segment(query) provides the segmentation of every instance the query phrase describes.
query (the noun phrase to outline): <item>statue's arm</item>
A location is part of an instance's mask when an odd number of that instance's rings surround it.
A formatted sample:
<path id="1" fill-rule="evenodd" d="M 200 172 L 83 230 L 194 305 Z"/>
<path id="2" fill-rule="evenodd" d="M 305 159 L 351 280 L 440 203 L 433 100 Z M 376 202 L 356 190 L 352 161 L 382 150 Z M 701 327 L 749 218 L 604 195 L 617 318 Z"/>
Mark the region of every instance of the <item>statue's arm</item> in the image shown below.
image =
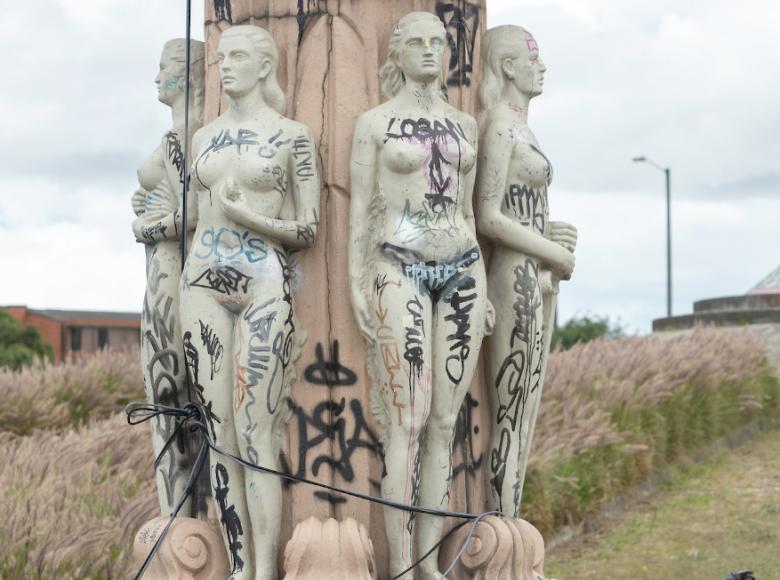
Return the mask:
<path id="1" fill-rule="evenodd" d="M 527 255 L 533 256 L 548 267 L 566 276 L 570 275 L 574 265 L 573 254 L 561 246 L 528 228 L 510 219 L 501 212 L 501 205 L 508 186 L 508 178 L 514 143 L 508 130 L 501 130 L 488 127 L 483 136 L 479 157 L 479 175 L 477 185 L 477 226 L 480 233 L 497 243 Z"/>
<path id="2" fill-rule="evenodd" d="M 315 245 L 318 228 L 318 216 L 320 193 L 320 181 L 316 161 L 317 157 L 314 143 L 310 131 L 305 126 L 298 124 L 300 131 L 294 140 L 295 146 L 295 155 L 291 154 L 287 169 L 294 198 L 297 219 L 291 220 L 275 218 L 260 214 L 249 207 L 235 180 L 228 181 L 225 191 L 219 193 L 227 216 L 236 223 L 261 234 L 277 240 L 284 246 L 290 249 L 303 249 Z M 310 163 L 304 170 L 298 165 L 300 159 L 309 159 Z"/>
<path id="3" fill-rule="evenodd" d="M 350 287 L 353 310 L 360 330 L 368 340 L 372 340 L 370 307 L 363 283 L 363 278 L 367 264 L 367 254 L 371 227 L 369 211 L 371 200 L 374 194 L 377 166 L 377 148 L 373 137 L 371 118 L 369 114 L 365 114 L 358 119 L 354 134 L 351 161 L 350 229 L 348 262 Z"/>
<path id="4" fill-rule="evenodd" d="M 157 185 L 152 192 L 147 192 L 145 209 L 133 223 L 133 231 L 137 240 L 142 243 L 150 243 L 167 240 L 181 240 L 183 219 L 182 210 L 182 184 L 180 180 L 179 171 L 173 164 L 166 154 L 164 162 L 166 169 L 167 178 Z M 189 189 L 187 197 L 187 230 L 192 231 L 196 228 L 198 211 L 197 206 L 198 192 L 201 187 L 197 179 L 190 178 L 189 183 Z M 193 150 L 200 150 L 196 145 L 203 141 L 197 133 L 193 139 Z M 162 146 L 165 147 L 167 141 L 163 140 Z"/>
<path id="5" fill-rule="evenodd" d="M 476 236 L 476 227 L 473 200 L 474 189 L 476 181 L 477 171 L 477 163 L 476 162 L 466 176 L 465 202 L 463 211 L 465 219 L 468 225 Z M 468 122 L 466 126 L 471 139 L 471 143 L 475 151 L 479 151 L 478 136 L 479 132 L 476 122 L 473 118 L 468 117 Z"/>

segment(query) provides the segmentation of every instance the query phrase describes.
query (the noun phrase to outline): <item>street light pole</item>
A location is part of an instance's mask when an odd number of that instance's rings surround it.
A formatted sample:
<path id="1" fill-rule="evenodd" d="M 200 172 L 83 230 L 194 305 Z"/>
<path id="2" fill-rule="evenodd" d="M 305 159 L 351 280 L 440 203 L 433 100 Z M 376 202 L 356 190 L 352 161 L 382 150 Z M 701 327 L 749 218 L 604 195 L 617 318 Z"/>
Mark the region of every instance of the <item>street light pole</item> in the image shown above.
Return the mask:
<path id="1" fill-rule="evenodd" d="M 666 185 L 666 212 L 667 244 L 667 317 L 672 317 L 672 263 L 671 240 L 671 187 L 670 168 L 664 168 Z"/>
<path id="2" fill-rule="evenodd" d="M 666 235 L 667 273 L 667 317 L 672 317 L 672 261 L 671 238 L 671 171 L 669 167 L 663 167 L 644 156 L 632 158 L 634 162 L 644 162 L 648 163 L 657 169 L 663 171 L 665 175 L 666 197 Z"/>

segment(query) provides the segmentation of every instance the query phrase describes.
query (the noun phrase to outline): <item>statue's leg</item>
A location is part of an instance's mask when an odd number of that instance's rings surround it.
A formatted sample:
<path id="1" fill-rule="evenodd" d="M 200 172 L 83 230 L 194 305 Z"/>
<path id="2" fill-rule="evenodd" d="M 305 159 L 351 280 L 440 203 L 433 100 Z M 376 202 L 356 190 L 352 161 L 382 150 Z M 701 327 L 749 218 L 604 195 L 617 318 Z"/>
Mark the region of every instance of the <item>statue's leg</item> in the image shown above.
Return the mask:
<path id="1" fill-rule="evenodd" d="M 170 254 L 169 248 L 155 247 L 147 248 L 147 282 L 141 326 L 141 356 L 146 397 L 151 403 L 180 407 L 187 403 L 179 307 L 179 260 Z M 162 515 L 169 515 L 182 495 L 192 466 L 184 432 L 170 447 L 156 471 L 156 480 Z M 161 415 L 150 422 L 153 446 L 156 455 L 160 453 L 175 430 L 176 422 L 173 417 Z M 190 515 L 190 501 L 186 500 L 180 513 Z"/>
<path id="2" fill-rule="evenodd" d="M 385 430 L 383 434 L 385 468 L 382 480 L 382 496 L 387 499 L 412 505 L 418 503 L 420 463 L 420 436 L 430 411 L 431 399 L 431 305 L 429 297 L 418 294 L 417 287 L 403 275 L 400 264 L 378 262 L 374 296 L 374 311 L 377 317 L 376 344 L 370 348 L 370 360 L 377 382 L 374 386 L 385 415 L 382 422 Z M 391 508 L 384 508 L 385 526 L 390 555 L 389 568 L 391 578 L 398 575 L 412 564 L 413 546 L 412 542 L 415 518 L 411 513 Z M 415 576 L 411 573 L 404 575 L 404 580 L 410 580 Z"/>
<path id="3" fill-rule="evenodd" d="M 452 475 L 452 446 L 457 416 L 474 374 L 485 329 L 486 305 L 486 286 L 484 268 L 481 262 L 477 262 L 457 280 L 457 285 L 444 292 L 435 307 L 432 338 L 434 347 L 433 372 L 433 402 L 422 445 L 420 505 L 446 510 L 449 502 L 449 491 Z M 417 553 L 419 558 L 440 541 L 444 519 L 436 516 L 420 515 L 417 527 Z M 421 565 L 422 579 L 441 578 L 438 567 L 438 548 Z"/>
<path id="4" fill-rule="evenodd" d="M 283 419 L 289 410 L 288 395 L 289 380 L 287 375 L 293 371 L 290 359 L 294 337 L 291 298 L 284 291 L 282 269 L 273 273 L 269 267 L 266 280 L 255 282 L 252 293 L 255 300 L 243 310 L 236 325 L 233 357 L 236 362 L 234 401 L 236 434 L 242 458 L 254 464 L 277 469 Z M 256 580 L 272 580 L 277 578 L 277 554 L 282 513 L 282 482 L 278 477 L 246 469 L 245 476 L 246 499 L 250 515 Z"/>
<path id="5" fill-rule="evenodd" d="M 492 430 L 490 451 L 488 456 L 487 487 L 490 508 L 502 511 L 508 517 L 520 517 L 520 510 L 526 458 L 530 450 L 531 436 L 540 398 L 544 343 L 543 298 L 540 287 L 538 266 L 533 259 L 515 253 L 501 252 L 494 256 L 489 275 L 491 285 L 489 295 L 497 313 L 494 333 L 486 340 L 486 381 L 491 403 Z"/>
<path id="6" fill-rule="evenodd" d="M 182 327 L 189 370 L 196 395 L 205 406 L 207 415 L 205 419 L 209 426 L 215 445 L 234 455 L 239 454 L 234 423 L 233 397 L 234 385 L 233 339 L 235 316 L 221 305 L 211 294 L 213 290 L 189 287 L 182 297 Z M 232 579 L 250 580 L 254 579 L 249 538 L 251 533 L 244 489 L 243 467 L 213 451 L 210 454 L 210 477 L 213 496 L 220 518 Z"/>

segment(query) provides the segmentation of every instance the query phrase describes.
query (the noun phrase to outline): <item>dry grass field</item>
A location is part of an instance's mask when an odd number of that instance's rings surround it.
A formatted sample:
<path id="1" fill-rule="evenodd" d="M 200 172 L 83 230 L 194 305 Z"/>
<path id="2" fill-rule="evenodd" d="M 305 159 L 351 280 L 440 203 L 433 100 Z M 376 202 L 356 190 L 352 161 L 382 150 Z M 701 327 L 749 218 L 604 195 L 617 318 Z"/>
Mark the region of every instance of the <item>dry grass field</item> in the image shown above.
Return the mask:
<path id="1" fill-rule="evenodd" d="M 777 378 L 767 364 L 762 341 L 749 331 L 700 329 L 689 335 L 665 340 L 649 337 L 600 340 L 553 354 L 535 441 L 536 447 L 524 498 L 526 516 L 548 536 L 564 524 L 575 523 L 604 503 L 729 432 L 749 424 L 774 425 L 780 413 Z M 129 427 L 120 412 L 126 402 L 143 398 L 137 353 L 103 353 L 80 362 L 35 368 L 16 373 L 0 371 L 0 549 L 0 578 L 6 580 L 65 579 L 110 579 L 126 577 L 129 540 L 134 530 L 155 513 L 151 444 L 145 427 Z"/>

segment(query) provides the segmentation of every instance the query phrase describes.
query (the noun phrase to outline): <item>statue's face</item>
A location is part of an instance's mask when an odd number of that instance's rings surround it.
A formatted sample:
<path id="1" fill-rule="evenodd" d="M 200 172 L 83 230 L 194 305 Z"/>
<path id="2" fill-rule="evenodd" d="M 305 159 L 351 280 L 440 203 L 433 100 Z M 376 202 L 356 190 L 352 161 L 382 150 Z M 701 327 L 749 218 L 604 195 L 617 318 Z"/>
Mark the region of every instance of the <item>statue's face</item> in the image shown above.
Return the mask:
<path id="1" fill-rule="evenodd" d="M 259 83 L 264 66 L 263 60 L 259 59 L 249 38 L 236 35 L 222 38 L 219 43 L 217 53 L 223 90 L 230 96 L 239 96 L 247 93 Z"/>
<path id="2" fill-rule="evenodd" d="M 159 71 L 155 79 L 158 89 L 158 98 L 161 102 L 170 106 L 176 99 L 179 95 L 183 95 L 185 84 L 185 72 L 181 63 L 173 58 L 173 50 L 169 49 L 163 51 L 161 58 Z"/>
<path id="3" fill-rule="evenodd" d="M 442 26 L 432 21 L 425 20 L 411 23 L 407 26 L 406 33 L 397 57 L 399 65 L 407 78 L 422 82 L 430 82 L 440 76 L 442 69 L 442 61 L 445 44 L 444 32 Z"/>
<path id="4" fill-rule="evenodd" d="M 539 55 L 539 51 L 537 43 L 531 34 L 523 31 L 520 41 L 523 49 L 521 55 L 514 60 L 515 75 L 513 80 L 518 90 L 522 93 L 533 97 L 542 93 L 546 67 Z"/>

